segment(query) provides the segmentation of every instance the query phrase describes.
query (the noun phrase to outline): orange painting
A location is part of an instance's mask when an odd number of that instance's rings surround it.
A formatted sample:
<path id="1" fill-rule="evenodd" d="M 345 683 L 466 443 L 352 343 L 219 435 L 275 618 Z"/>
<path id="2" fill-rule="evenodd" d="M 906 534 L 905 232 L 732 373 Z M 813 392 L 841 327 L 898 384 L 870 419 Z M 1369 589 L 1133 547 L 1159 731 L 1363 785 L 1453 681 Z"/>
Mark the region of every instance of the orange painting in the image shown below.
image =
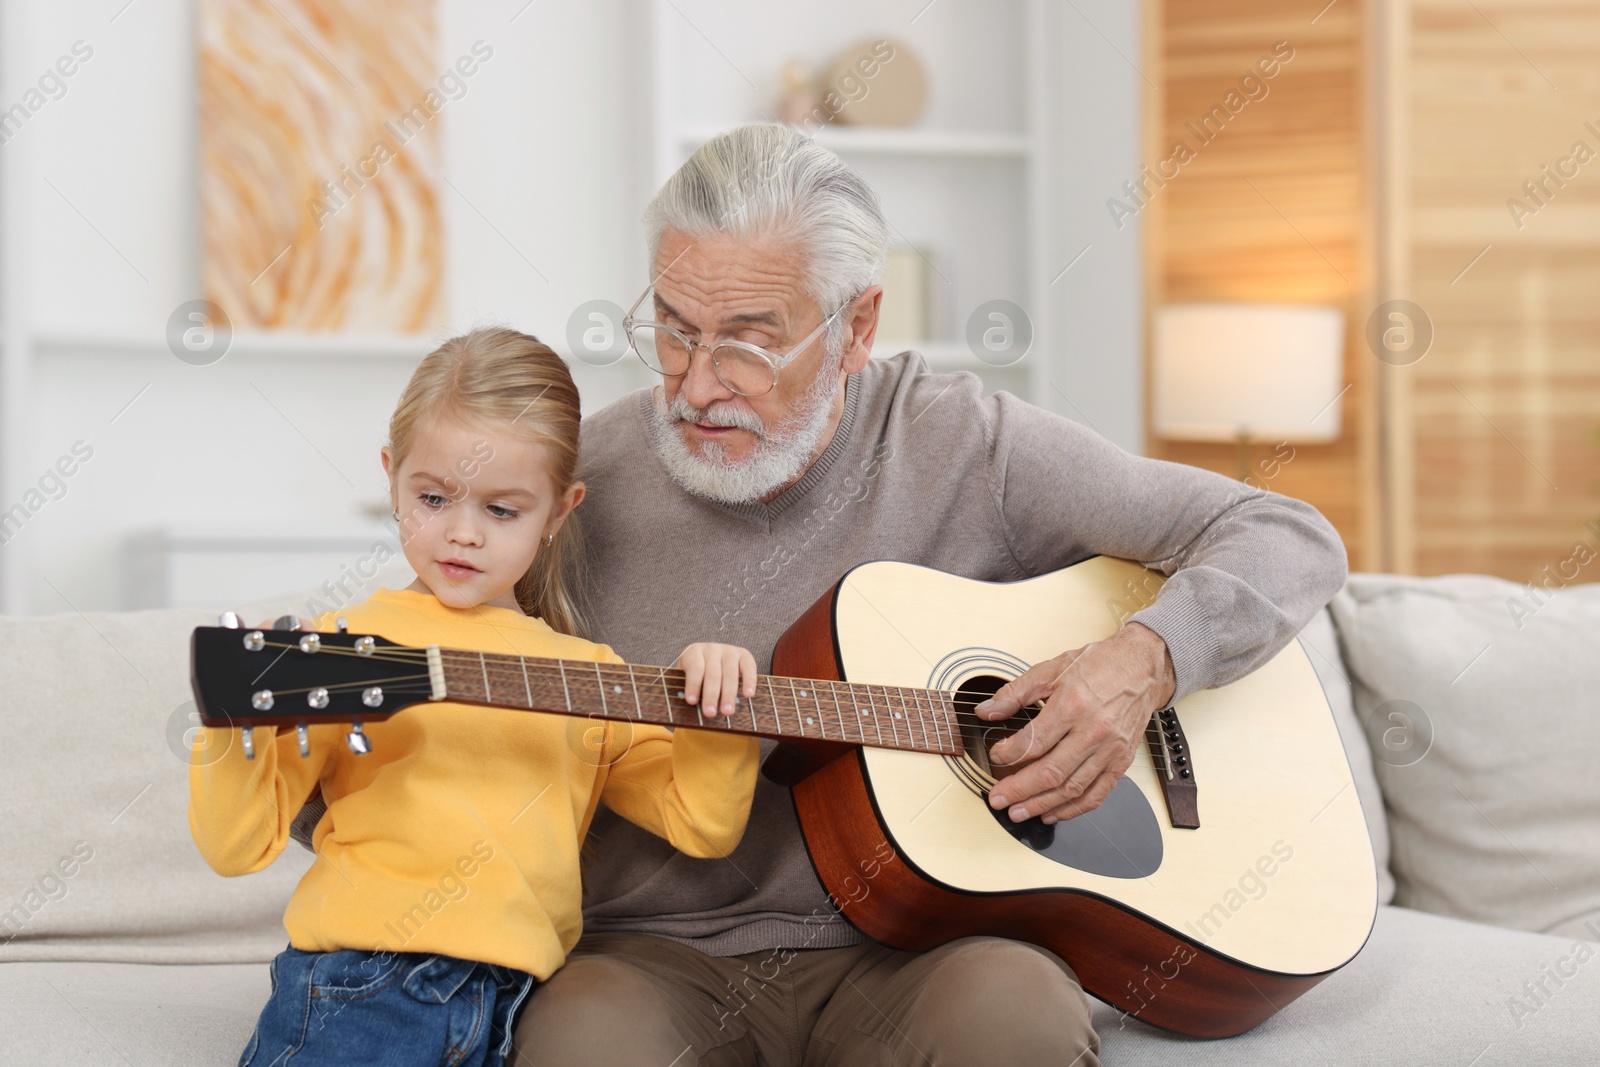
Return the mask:
<path id="1" fill-rule="evenodd" d="M 381 333 L 435 330 L 442 324 L 444 251 L 441 212 L 441 124 L 435 0 L 199 0 L 200 174 L 204 293 L 240 328 Z"/>

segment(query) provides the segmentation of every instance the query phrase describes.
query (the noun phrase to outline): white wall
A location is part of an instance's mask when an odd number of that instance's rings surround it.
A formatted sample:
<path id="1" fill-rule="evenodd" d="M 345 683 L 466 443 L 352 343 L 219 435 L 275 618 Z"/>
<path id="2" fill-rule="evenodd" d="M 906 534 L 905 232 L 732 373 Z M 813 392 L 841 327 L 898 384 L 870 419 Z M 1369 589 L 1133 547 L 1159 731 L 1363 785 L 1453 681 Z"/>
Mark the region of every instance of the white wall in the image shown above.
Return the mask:
<path id="1" fill-rule="evenodd" d="M 394 400 L 427 340 L 381 355 L 355 355 L 340 346 L 296 349 L 240 342 L 218 363 L 200 368 L 176 360 L 165 347 L 166 320 L 177 305 L 199 295 L 192 5 L 174 0 L 48 4 L 0 0 L 0 107 L 8 106 L 75 41 L 87 42 L 94 54 L 0 152 L 0 389 L 0 508 L 9 508 L 79 439 L 94 453 L 0 551 L 0 607 L 12 614 L 123 607 L 121 546 L 129 532 L 163 524 L 270 532 L 346 528 L 364 522 L 363 507 L 386 495 L 377 453 Z M 503 321 L 538 334 L 561 350 L 571 309 L 592 298 L 629 303 L 646 281 L 637 219 L 649 188 L 649 134 L 637 2 L 552 0 L 471 3 L 447 0 L 440 68 L 481 38 L 496 51 L 444 115 L 446 174 L 470 203 L 445 188 L 452 332 L 479 322 Z M 1058 244 L 1094 249 L 1051 289 L 1058 382 L 1075 406 L 1051 404 L 1134 449 L 1140 440 L 1138 230 L 1113 231 L 1105 220 L 1103 201 L 1136 167 L 1139 76 L 1077 14 L 1062 17 L 1054 92 L 1062 125 Z M 645 381 L 643 369 L 574 365 L 590 410 Z M 1077 5 L 1127 56 L 1138 56 L 1133 9 L 1105 0 Z M 862 17 L 862 32 L 874 30 L 906 4 L 879 4 Z"/>

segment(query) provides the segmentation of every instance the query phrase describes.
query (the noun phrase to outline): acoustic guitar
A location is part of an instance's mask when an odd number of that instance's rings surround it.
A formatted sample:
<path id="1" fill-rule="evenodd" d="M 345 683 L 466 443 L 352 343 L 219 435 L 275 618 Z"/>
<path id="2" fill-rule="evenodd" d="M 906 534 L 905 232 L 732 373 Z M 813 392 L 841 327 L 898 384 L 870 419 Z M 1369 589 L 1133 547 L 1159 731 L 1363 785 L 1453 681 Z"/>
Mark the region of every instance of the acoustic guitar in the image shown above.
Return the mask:
<path id="1" fill-rule="evenodd" d="M 431 700 L 753 733 L 782 740 L 763 766 L 768 776 L 790 786 L 812 864 L 844 915 L 867 935 L 892 946 L 920 951 L 971 934 L 1001 936 L 1041 945 L 1070 963 L 1086 991 L 1145 1022 L 1194 1036 L 1219 1037 L 1246 1032 L 1356 956 L 1376 915 L 1376 872 L 1371 845 L 1331 710 L 1305 651 L 1297 640 L 1236 683 L 1192 694 L 1153 715 L 1133 764 L 1098 809 L 1048 827 L 1036 818 L 1016 825 L 986 802 L 996 778 L 1017 769 L 990 765 L 988 747 L 1036 714 L 1037 705 L 1001 722 L 979 720 L 971 708 L 1030 665 L 1109 635 L 1155 596 L 1165 578 L 1135 563 L 1101 556 L 1025 582 L 988 584 L 905 563 L 873 562 L 853 568 L 788 629 L 775 647 L 773 669 L 732 716 L 706 720 L 683 699 L 681 670 L 397 645 L 377 635 L 199 627 L 192 639 L 193 690 L 205 725 L 240 728 L 246 754 L 253 726 L 296 726 L 305 753 L 310 722 L 349 722 L 352 751 L 371 749 L 361 725 Z"/>

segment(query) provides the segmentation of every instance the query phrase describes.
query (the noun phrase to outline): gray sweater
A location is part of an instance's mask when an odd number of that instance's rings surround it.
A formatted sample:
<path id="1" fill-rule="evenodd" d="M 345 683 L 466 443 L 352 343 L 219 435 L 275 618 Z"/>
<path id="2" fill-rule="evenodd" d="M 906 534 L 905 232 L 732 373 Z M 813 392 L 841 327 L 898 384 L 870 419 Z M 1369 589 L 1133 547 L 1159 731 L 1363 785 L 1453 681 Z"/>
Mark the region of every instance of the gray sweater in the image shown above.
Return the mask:
<path id="1" fill-rule="evenodd" d="M 1176 673 L 1176 699 L 1244 676 L 1275 654 L 1343 584 L 1348 562 L 1339 535 L 1313 506 L 1193 467 L 1131 455 L 1080 425 L 1003 393 L 985 397 L 975 374 L 932 374 L 920 356 L 905 352 L 848 377 L 844 410 L 831 444 L 799 481 L 772 502 L 728 506 L 690 495 L 671 480 L 653 450 L 647 418 L 649 390 L 634 392 L 583 421 L 581 475 L 590 490 L 579 519 L 591 548 L 590 616 L 595 636 L 635 663 L 670 664 L 688 642 L 719 641 L 748 647 L 765 673 L 781 633 L 852 565 L 879 559 L 902 560 L 985 581 L 1014 581 L 1053 571 L 1097 554 L 1137 560 L 1170 576 L 1155 600 L 1130 598 L 1131 619 L 1153 628 L 1168 644 Z M 592 854 L 585 870 L 585 930 L 595 932 L 631 930 L 677 938 L 714 955 L 851 944 L 863 937 L 832 908 L 810 865 L 787 790 L 761 779 L 743 842 L 725 859 L 694 859 L 602 808 L 591 829 Z"/>

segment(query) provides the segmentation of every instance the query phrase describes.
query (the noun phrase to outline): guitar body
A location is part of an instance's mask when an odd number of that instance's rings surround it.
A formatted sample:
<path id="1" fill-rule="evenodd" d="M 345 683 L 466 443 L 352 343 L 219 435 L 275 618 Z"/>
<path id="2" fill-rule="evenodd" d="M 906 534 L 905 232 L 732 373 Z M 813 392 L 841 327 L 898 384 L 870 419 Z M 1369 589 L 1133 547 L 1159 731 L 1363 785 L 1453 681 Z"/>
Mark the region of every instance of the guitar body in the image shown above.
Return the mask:
<path id="1" fill-rule="evenodd" d="M 845 916 L 871 938 L 917 951 L 970 935 L 1004 936 L 1045 947 L 1072 965 L 1086 991 L 1143 1021 L 1187 1034 L 1215 1038 L 1245 1033 L 1354 957 L 1366 941 L 1376 914 L 1376 873 L 1370 841 L 1332 714 L 1305 651 L 1296 640 L 1248 676 L 1224 687 L 1192 693 L 1176 705 L 1193 768 L 1200 826 L 1173 826 L 1150 747 L 1143 743 L 1126 775 L 1099 809 L 1049 828 L 1034 819 L 1018 828 L 988 807 L 972 749 L 985 743 L 980 727 L 968 730 L 968 757 L 870 748 L 780 746 L 768 767 L 789 781 L 813 865 Z M 788 630 L 775 649 L 773 672 L 789 676 L 986 693 L 1038 662 L 1112 634 L 1129 614 L 1150 602 L 1164 578 L 1129 560 L 1095 557 L 1060 571 L 1016 584 L 983 583 L 904 563 L 873 562 L 853 569 Z"/>

